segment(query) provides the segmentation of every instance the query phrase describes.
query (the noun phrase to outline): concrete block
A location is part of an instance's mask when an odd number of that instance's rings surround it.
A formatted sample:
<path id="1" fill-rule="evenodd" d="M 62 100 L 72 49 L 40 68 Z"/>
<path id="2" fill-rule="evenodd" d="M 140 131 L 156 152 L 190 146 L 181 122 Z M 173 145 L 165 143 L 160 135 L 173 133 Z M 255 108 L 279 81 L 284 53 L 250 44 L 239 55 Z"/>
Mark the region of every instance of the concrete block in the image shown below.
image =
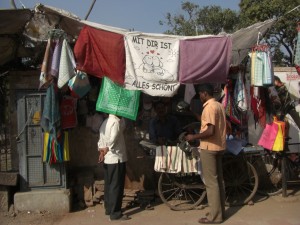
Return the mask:
<path id="1" fill-rule="evenodd" d="M 48 211 L 56 214 L 60 214 L 69 213 L 71 209 L 71 204 L 70 189 L 48 189 L 46 190 L 35 190 L 27 192 L 19 192 L 14 195 L 14 206 L 16 211 Z"/>

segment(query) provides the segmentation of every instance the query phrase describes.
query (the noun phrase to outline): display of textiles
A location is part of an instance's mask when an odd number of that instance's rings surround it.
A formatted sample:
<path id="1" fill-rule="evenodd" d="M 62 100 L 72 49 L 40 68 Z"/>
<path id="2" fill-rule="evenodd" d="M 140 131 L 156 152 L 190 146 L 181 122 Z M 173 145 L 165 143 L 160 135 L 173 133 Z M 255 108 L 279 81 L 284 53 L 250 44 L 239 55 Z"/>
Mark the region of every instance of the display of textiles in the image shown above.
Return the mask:
<path id="1" fill-rule="evenodd" d="M 255 45 L 252 49 L 252 51 L 250 55 L 251 59 L 251 85 L 254 86 L 269 86 L 273 84 L 273 80 L 274 74 L 271 55 L 270 52 L 269 46 L 264 44 L 260 44 L 262 45 Z"/>
<path id="2" fill-rule="evenodd" d="M 243 111 L 243 112 L 248 110 L 248 102 L 247 93 L 243 78 L 241 72 L 239 72 L 238 75 L 235 85 L 234 90 L 234 101 L 237 106 L 238 110 Z"/>
<path id="3" fill-rule="evenodd" d="M 295 55 L 294 61 L 295 67 L 297 71 L 298 75 L 300 75 L 300 23 L 299 21 L 297 28 L 298 33 L 297 36 L 297 41 Z"/>
<path id="4" fill-rule="evenodd" d="M 233 94 L 232 96 L 232 86 L 231 82 L 228 82 L 224 87 L 224 96 L 221 103 L 225 109 L 226 116 L 230 119 L 230 121 L 236 124 L 240 124 L 241 122 L 238 116 L 238 113 L 235 106 Z"/>
<path id="5" fill-rule="evenodd" d="M 76 69 L 76 65 L 74 56 L 73 51 L 71 47 L 66 39 L 66 35 L 64 31 L 59 29 L 54 29 L 49 32 L 49 36 L 46 47 L 42 65 L 39 79 L 40 83 L 39 85 L 39 89 L 43 88 L 47 88 L 52 81 L 56 81 L 58 88 L 62 88 L 71 78 L 75 76 Z"/>
<path id="6" fill-rule="evenodd" d="M 44 132 L 43 137 L 43 162 L 50 163 L 48 164 L 57 163 L 61 163 L 65 161 L 69 161 L 70 160 L 69 149 L 69 141 L 68 132 L 63 132 L 60 138 L 56 139 L 52 137 L 52 135 L 47 132 Z"/>

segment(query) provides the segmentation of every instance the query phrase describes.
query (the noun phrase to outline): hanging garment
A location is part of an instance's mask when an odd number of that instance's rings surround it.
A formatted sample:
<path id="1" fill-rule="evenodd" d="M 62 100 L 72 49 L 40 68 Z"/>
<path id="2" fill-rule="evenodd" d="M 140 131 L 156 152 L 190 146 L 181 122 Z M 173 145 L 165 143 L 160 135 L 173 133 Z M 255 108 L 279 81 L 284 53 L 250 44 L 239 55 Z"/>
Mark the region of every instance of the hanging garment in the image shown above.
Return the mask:
<path id="1" fill-rule="evenodd" d="M 235 104 L 240 111 L 244 112 L 248 110 L 248 102 L 246 89 L 243 78 L 241 72 L 239 72 L 238 75 L 235 86 L 234 91 L 234 100 Z"/>
<path id="2" fill-rule="evenodd" d="M 195 88 L 193 84 L 186 84 L 185 86 L 184 101 L 189 104 L 190 104 L 192 99 L 196 94 Z"/>
<path id="3" fill-rule="evenodd" d="M 66 39 L 63 40 L 63 41 L 60 59 L 59 70 L 58 79 L 57 84 L 58 88 L 62 88 L 71 78 L 75 76 L 76 72 L 76 65 L 74 57 L 72 50 L 69 45 Z"/>
<path id="4" fill-rule="evenodd" d="M 61 128 L 64 129 L 75 128 L 77 125 L 77 114 L 76 110 L 77 106 L 77 99 L 70 96 L 64 96 L 60 104 L 61 122 Z"/>
<path id="5" fill-rule="evenodd" d="M 251 60 L 251 85 L 254 86 L 268 86 L 273 85 L 273 80 L 274 74 L 271 55 L 270 50 L 268 46 L 263 44 L 264 45 L 257 45 L 252 48 L 252 53 L 250 54 Z"/>
<path id="6" fill-rule="evenodd" d="M 59 102 L 56 88 L 54 87 L 55 85 L 53 82 L 47 89 L 47 91 L 44 104 L 43 112 L 41 122 L 41 126 L 43 130 L 43 132 L 49 132 L 55 138 L 56 138 L 60 136 L 61 120 L 59 109 Z"/>
<path id="7" fill-rule="evenodd" d="M 252 86 L 250 87 L 251 105 L 251 109 L 253 113 L 254 119 L 254 120 L 257 124 L 257 122 L 262 126 L 260 127 L 265 127 L 266 123 L 266 108 L 265 97 L 263 91 L 263 87 L 258 87 Z"/>
<path id="8" fill-rule="evenodd" d="M 85 72 L 88 74 L 101 78 L 104 76 L 108 77 L 113 81 L 119 84 L 124 84 L 125 64 L 125 53 L 124 40 L 123 35 L 103 30 L 96 29 L 89 26 L 84 26 L 80 32 L 79 36 L 77 40 L 74 48 L 74 52 L 76 59 L 77 65 L 77 69 Z"/>
<path id="9" fill-rule="evenodd" d="M 300 23 L 298 23 L 297 30 L 298 31 L 297 38 L 296 50 L 295 55 L 294 61 L 295 67 L 297 71 L 298 75 L 300 75 Z"/>
<path id="10" fill-rule="evenodd" d="M 48 86 L 51 82 L 53 77 L 48 73 L 48 71 L 51 65 L 51 61 L 53 52 L 52 45 L 52 40 L 49 38 L 47 42 L 46 48 L 42 64 L 40 77 L 39 78 L 40 83 L 39 85 L 39 89 L 43 88 L 47 88 Z"/>
<path id="11" fill-rule="evenodd" d="M 124 84 L 126 89 L 137 90 L 141 90 L 142 92 L 152 96 L 160 96 L 171 97 L 176 93 L 180 85 L 178 81 L 178 71 L 179 49 L 179 42 L 178 38 L 172 37 L 165 35 L 151 35 L 132 33 L 125 35 L 126 65 L 125 80 Z"/>
<path id="12" fill-rule="evenodd" d="M 51 65 L 49 73 L 53 76 L 56 77 L 58 77 L 59 67 L 60 63 L 60 59 L 62 46 L 62 40 L 56 40 L 55 43 L 55 45 L 53 53 Z"/>
<path id="13" fill-rule="evenodd" d="M 100 90 L 98 98 L 96 105 L 96 110 L 99 111 L 120 116 L 133 120 L 136 120 L 138 109 L 139 107 L 140 91 L 132 90 L 128 90 L 110 80 L 108 77 L 104 77 L 102 81 Z"/>
<path id="14" fill-rule="evenodd" d="M 231 57 L 232 47 L 232 42 L 231 37 L 227 36 L 213 37 L 207 36 L 209 37 L 180 40 L 180 51 L 179 74 L 179 83 L 203 83 L 207 82 L 212 83 L 226 83 L 227 76 L 229 71 Z"/>
<path id="15" fill-rule="evenodd" d="M 232 122 L 236 124 L 240 124 L 240 120 L 238 117 L 238 113 L 237 113 L 235 108 L 234 101 L 233 97 L 231 93 L 232 87 L 231 81 L 228 81 L 224 88 L 224 96 L 221 103 L 224 106 L 226 115 L 229 119 Z"/>

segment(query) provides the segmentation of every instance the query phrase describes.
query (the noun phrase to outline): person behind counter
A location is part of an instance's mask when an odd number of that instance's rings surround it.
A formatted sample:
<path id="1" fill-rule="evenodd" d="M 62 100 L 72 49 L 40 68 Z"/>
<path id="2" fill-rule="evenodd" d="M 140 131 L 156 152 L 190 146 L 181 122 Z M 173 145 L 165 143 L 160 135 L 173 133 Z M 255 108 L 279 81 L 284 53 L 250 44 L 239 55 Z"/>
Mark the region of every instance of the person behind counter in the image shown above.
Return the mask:
<path id="1" fill-rule="evenodd" d="M 167 107 L 165 103 L 161 101 L 159 101 L 154 103 L 154 107 L 156 114 L 156 116 L 150 120 L 149 125 L 149 135 L 150 141 L 156 144 L 161 145 L 169 145 L 176 144 L 176 141 L 181 131 L 180 123 L 176 117 L 167 113 Z"/>

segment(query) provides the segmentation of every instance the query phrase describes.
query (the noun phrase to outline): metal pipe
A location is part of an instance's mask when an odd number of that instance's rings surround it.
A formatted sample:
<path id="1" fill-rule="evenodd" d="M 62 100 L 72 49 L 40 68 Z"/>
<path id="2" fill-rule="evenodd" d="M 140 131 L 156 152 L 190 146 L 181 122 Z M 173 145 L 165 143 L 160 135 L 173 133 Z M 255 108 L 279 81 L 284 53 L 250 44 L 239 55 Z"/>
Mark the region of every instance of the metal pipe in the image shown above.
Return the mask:
<path id="1" fill-rule="evenodd" d="M 96 1 L 97 0 L 93 0 L 93 3 L 92 3 L 88 12 L 85 18 L 86 21 L 91 12 Z"/>

